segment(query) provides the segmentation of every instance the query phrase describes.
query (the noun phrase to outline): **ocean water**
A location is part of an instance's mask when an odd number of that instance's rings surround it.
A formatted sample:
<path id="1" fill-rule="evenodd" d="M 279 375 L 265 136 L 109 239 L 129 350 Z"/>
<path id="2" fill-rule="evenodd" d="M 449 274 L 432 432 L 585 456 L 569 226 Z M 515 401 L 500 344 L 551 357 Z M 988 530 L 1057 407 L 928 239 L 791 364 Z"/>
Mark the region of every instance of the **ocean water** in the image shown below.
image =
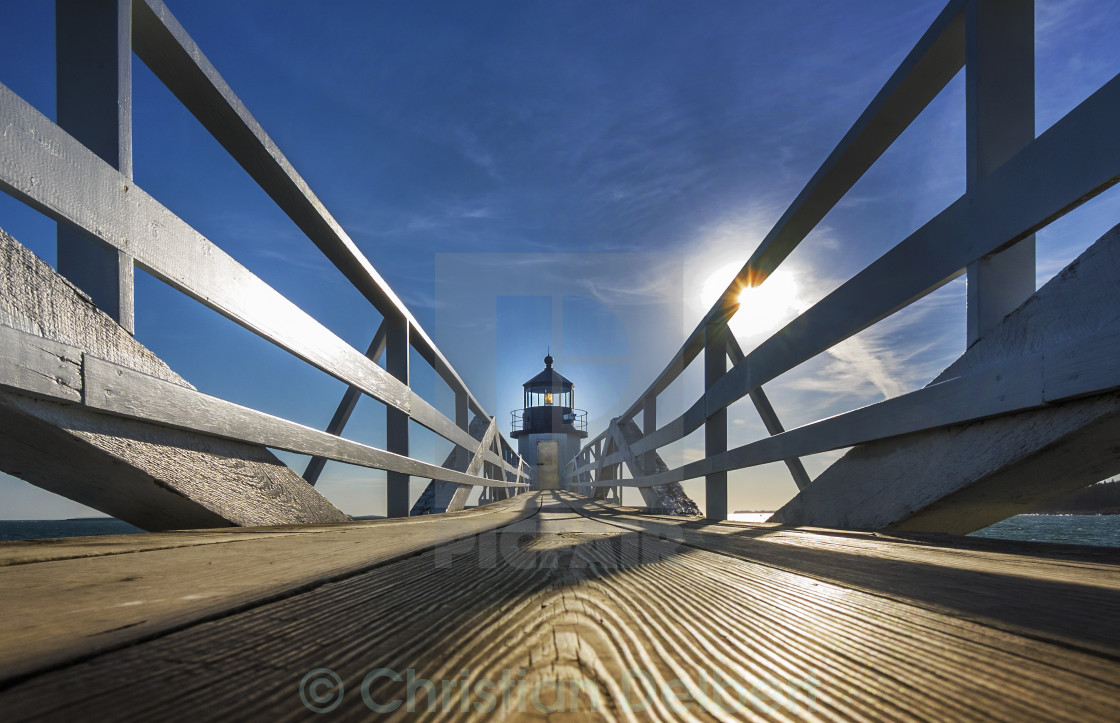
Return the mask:
<path id="1" fill-rule="evenodd" d="M 1120 515 L 1067 515 L 1031 514 L 1012 517 L 971 534 L 971 536 L 1014 540 L 1113 547 L 1120 547 Z"/>
<path id="2" fill-rule="evenodd" d="M 1019 515 L 971 534 L 978 537 L 1068 544 L 1120 547 L 1120 515 Z M 139 534 L 145 531 L 122 521 L 106 518 L 84 518 L 64 520 L 0 520 L 0 541 L 98 535 Z M 728 516 L 733 520 L 747 522 L 763 522 L 772 513 L 734 513 Z"/>
<path id="3" fill-rule="evenodd" d="M 53 520 L 0 520 L 0 541 L 100 535 L 135 534 L 145 532 L 141 529 L 122 521 L 110 518 L 83 518 L 79 519 Z"/>
<path id="4" fill-rule="evenodd" d="M 1120 547 L 1120 515 L 1065 515 L 1031 514 L 1012 517 L 971 534 L 972 536 L 1011 540 L 1112 547 Z M 729 519 L 744 522 L 765 522 L 771 513 L 747 512 L 739 512 L 729 515 Z"/>

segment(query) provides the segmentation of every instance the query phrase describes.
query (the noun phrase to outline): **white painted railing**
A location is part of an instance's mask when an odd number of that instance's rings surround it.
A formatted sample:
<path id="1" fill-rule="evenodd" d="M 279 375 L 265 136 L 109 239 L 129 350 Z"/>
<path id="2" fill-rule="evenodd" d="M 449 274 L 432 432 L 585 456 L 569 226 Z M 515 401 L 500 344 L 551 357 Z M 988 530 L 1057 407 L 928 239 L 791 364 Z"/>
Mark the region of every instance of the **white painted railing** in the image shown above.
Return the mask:
<path id="1" fill-rule="evenodd" d="M 708 518 L 725 519 L 727 511 L 727 471 L 785 460 L 800 490 L 810 483 L 799 457 L 894 436 L 1041 407 L 1063 399 L 1106 392 L 1120 386 L 1120 337 L 1109 336 L 953 379 L 785 432 L 762 390 L 764 384 L 968 272 L 968 332 L 970 344 L 1029 297 L 1034 288 L 1034 232 L 1120 181 L 1120 76 L 1115 77 L 1039 137 L 1034 137 L 1034 9 L 1031 0 L 952 0 L 942 12 L 770 232 L 661 373 L 619 419 L 628 420 L 643 412 L 643 436 L 622 450 L 608 429 L 590 441 L 564 472 L 573 487 L 644 487 L 705 477 Z M 772 336 L 744 355 L 728 327 L 743 289 L 761 285 L 957 73 L 966 68 L 968 187 L 964 196 Z M 653 452 L 704 427 L 706 458 L 677 468 L 635 479 L 622 479 L 626 458 Z M 656 398 L 703 352 L 705 392 L 683 415 L 659 427 L 656 418 Z M 772 436 L 727 451 L 726 407 L 750 395 Z"/>
<path id="2" fill-rule="evenodd" d="M 0 85 L 0 189 L 60 222 L 58 268 L 131 333 L 133 321 L 132 268 L 136 265 L 203 304 L 350 386 L 325 433 L 121 368 L 71 348 L 57 351 L 79 361 L 82 395 L 73 399 L 29 372 L 38 363 L 48 370 L 58 362 L 43 354 L 41 341 L 13 329 L 1 329 L 5 350 L 0 356 L 0 386 L 113 414 L 311 455 L 305 478 L 313 485 L 329 459 L 388 471 L 388 515 L 407 515 L 409 475 L 487 487 L 522 488 L 527 482 L 526 468 L 503 435 L 487 435 L 481 444 L 467 432 L 470 413 L 490 418 L 421 326 L 326 209 L 160 0 L 57 0 L 59 124 L 54 123 L 5 86 Z M 133 51 L 377 310 L 384 320 L 366 354 L 354 349 L 134 184 L 131 177 L 131 60 Z M 409 457 L 408 423 L 411 419 L 476 456 L 467 475 Z M 384 403 L 388 411 L 386 451 L 338 438 L 362 393 Z M 457 402 L 454 422 L 409 387 L 408 349 L 414 349 L 452 389 Z M 114 250 L 107 258 L 91 237 Z"/>

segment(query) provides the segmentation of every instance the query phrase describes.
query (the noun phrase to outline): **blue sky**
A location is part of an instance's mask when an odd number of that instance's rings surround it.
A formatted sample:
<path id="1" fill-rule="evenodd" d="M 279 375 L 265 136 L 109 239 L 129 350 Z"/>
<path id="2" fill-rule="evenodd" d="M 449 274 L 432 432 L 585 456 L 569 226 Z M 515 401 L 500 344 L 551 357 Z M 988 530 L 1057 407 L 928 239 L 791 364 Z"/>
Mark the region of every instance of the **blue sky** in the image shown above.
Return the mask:
<path id="1" fill-rule="evenodd" d="M 432 335 L 489 411 L 504 423 L 550 344 L 560 370 L 572 379 L 595 433 L 645 387 L 944 5 L 939 0 L 764 3 L 722 0 L 699 2 L 296 2 L 169 0 L 169 7 L 310 185 Z M 141 63 L 134 68 L 135 182 L 354 346 L 364 349 L 380 319 Z M 959 76 L 768 282 L 787 288 L 780 300 L 766 302 L 771 324 L 734 326 L 748 350 L 782 318 L 805 308 L 930 218 L 964 192 L 964 88 Z M 137 336 L 201 390 L 317 427 L 326 426 L 343 386 L 138 271 Z M 924 385 L 964 348 L 963 280 L 780 378 L 767 389 L 787 428 Z M 1037 132 L 1041 132 L 1120 70 L 1120 6 L 1101 0 L 1037 0 Z M 53 117 L 53 3 L 7 1 L 0 29 L 0 81 Z M 1114 189 L 1038 235 L 1040 285 L 1120 218 L 1120 198 Z M 384 510 L 380 473 L 332 464 L 320 485 L 325 494 L 352 515 Z M 781 464 L 731 474 L 731 509 L 773 509 L 795 491 Z M 0 476 L 0 519 L 69 516 L 89 511 L 17 480 Z M 53 224 L 6 197 L 0 199 L 0 225 L 53 264 Z M 381 405 L 364 399 L 345 436 L 379 445 L 384 441 Z M 660 400 L 663 420 L 687 406 L 700 392 L 699 370 L 690 370 Z M 730 408 L 731 444 L 742 444 L 765 433 L 748 401 Z M 416 359 L 417 391 L 450 413 L 448 390 Z M 698 433 L 663 451 L 673 466 L 698 456 L 703 438 Z M 413 439 L 418 456 L 442 461 L 447 445 L 418 429 Z M 813 475 L 838 456 L 828 453 L 805 460 Z M 304 460 L 284 455 L 301 472 Z"/>

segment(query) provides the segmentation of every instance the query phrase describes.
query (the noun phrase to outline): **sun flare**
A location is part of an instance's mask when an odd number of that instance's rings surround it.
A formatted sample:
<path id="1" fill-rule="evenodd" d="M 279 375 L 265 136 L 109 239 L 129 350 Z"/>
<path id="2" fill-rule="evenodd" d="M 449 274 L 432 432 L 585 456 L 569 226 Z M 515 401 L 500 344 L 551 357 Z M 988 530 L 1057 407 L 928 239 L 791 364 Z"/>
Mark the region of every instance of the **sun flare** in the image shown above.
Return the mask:
<path id="1" fill-rule="evenodd" d="M 795 276 L 791 273 L 784 273 L 780 270 L 769 277 L 760 286 L 744 288 L 739 295 L 740 308 L 729 324 L 736 335 L 744 338 L 773 333 L 795 316 L 801 311 L 800 289 Z"/>
<path id="2" fill-rule="evenodd" d="M 729 325 L 739 339 L 745 339 L 769 335 L 777 330 L 803 310 L 804 304 L 797 275 L 793 270 L 782 267 L 756 287 L 744 288 L 738 296 L 740 307 Z M 707 309 L 717 300 L 739 268 L 722 268 L 709 276 L 702 286 L 701 299 Z"/>

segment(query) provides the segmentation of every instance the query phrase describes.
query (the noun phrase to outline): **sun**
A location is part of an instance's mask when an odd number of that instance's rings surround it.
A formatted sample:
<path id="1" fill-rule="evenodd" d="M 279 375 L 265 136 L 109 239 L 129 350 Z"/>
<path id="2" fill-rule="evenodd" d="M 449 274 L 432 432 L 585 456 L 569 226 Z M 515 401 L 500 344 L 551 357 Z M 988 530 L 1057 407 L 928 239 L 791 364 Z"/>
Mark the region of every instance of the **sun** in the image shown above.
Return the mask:
<path id="1" fill-rule="evenodd" d="M 805 306 L 797 272 L 791 268 L 781 267 L 757 287 L 744 288 L 739 295 L 740 308 L 730 322 L 730 327 L 740 340 L 768 336 L 778 330 L 803 310 Z M 709 276 L 702 285 L 701 298 L 706 310 L 718 299 L 739 269 L 738 265 L 721 268 Z"/>
<path id="2" fill-rule="evenodd" d="M 744 288 L 739 295 L 740 308 L 730 322 L 731 329 L 741 338 L 769 335 L 777 331 L 802 310 L 801 291 L 795 275 L 784 270 L 780 270 L 769 276 L 760 286 Z"/>

